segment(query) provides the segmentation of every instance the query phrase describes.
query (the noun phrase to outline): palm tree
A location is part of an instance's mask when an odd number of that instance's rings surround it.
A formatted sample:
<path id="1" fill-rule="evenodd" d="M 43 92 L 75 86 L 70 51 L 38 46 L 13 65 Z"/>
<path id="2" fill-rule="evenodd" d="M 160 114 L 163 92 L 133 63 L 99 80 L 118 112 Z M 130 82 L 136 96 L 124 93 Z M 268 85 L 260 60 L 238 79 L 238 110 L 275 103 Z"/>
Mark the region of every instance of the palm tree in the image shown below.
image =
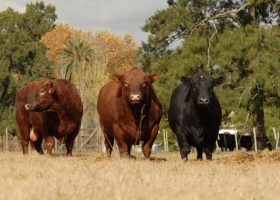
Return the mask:
<path id="1" fill-rule="evenodd" d="M 80 78 L 84 78 L 84 69 L 86 64 L 90 62 L 94 51 L 91 46 L 91 44 L 86 44 L 83 39 L 79 38 L 78 39 L 74 39 L 63 45 L 67 46 L 61 50 L 62 58 L 64 60 L 64 64 L 62 68 L 61 69 L 61 74 L 62 78 L 64 78 L 74 82 L 77 81 L 75 76 L 79 75 L 80 73 Z"/>
<path id="2" fill-rule="evenodd" d="M 85 112 L 84 115 L 82 122 L 81 129 L 85 128 L 85 123 L 89 120 L 85 119 L 87 118 L 87 113 L 89 110 L 87 109 L 88 105 L 89 102 L 86 102 L 85 91 L 85 71 L 86 65 L 89 69 L 91 67 L 92 59 L 93 59 L 94 51 L 91 44 L 89 43 L 85 43 L 83 39 L 79 38 L 77 39 L 73 39 L 68 42 L 69 43 L 64 44 L 65 48 L 61 49 L 61 57 L 63 61 L 62 62 L 63 64 L 60 70 L 61 77 L 70 81 L 74 83 L 78 90 L 80 94 L 84 107 Z"/>

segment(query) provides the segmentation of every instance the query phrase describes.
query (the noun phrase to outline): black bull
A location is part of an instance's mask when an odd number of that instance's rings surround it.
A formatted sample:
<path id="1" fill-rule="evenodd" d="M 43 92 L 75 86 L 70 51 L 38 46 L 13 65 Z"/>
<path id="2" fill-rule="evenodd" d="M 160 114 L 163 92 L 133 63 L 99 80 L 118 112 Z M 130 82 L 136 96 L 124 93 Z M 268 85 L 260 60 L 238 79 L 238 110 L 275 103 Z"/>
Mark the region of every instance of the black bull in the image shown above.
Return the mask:
<path id="1" fill-rule="evenodd" d="M 186 161 L 190 152 L 190 146 L 196 147 L 197 151 L 197 159 L 202 159 L 203 149 L 207 159 L 212 160 L 212 155 L 218 135 L 221 122 L 221 106 L 212 88 L 221 84 L 225 81 L 225 77 L 213 78 L 209 73 L 200 71 L 195 74 L 192 78 L 181 77 L 182 84 L 177 87 L 172 94 L 168 114 L 168 118 L 170 126 L 177 138 L 180 149 L 181 158 Z"/>

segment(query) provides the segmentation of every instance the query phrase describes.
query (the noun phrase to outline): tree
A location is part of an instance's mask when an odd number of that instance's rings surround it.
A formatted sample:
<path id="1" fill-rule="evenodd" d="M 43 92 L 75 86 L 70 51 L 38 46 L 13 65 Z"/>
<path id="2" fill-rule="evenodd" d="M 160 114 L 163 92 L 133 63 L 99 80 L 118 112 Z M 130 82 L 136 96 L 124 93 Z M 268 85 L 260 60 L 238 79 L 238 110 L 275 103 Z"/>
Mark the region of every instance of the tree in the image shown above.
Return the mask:
<path id="1" fill-rule="evenodd" d="M 10 131 L 14 136 L 16 133 L 16 128 L 14 116 L 14 102 L 17 89 L 33 80 L 37 80 L 41 77 L 50 77 L 52 72 L 51 67 L 52 62 L 45 57 L 45 46 L 38 41 L 42 35 L 53 27 L 56 16 L 54 12 L 55 10 L 52 5 L 45 6 L 43 2 L 38 2 L 34 4 L 32 3 L 26 5 L 26 13 L 21 13 L 15 12 L 12 8 L 8 8 L 6 11 L 0 12 L 0 89 L 1 87 L 0 94 L 1 98 L 0 103 L 0 130 L 4 130 L 4 127 L 8 126 Z"/>
<path id="2" fill-rule="evenodd" d="M 218 88 L 217 92 L 222 104 L 224 116 L 228 115 L 230 111 L 240 109 L 250 113 L 252 117 L 252 125 L 256 128 L 258 143 L 258 149 L 262 149 L 266 147 L 266 138 L 264 109 L 268 109 L 279 102 L 279 60 L 277 55 L 280 47 L 279 34 L 279 17 L 280 3 L 272 0 L 244 1 L 229 0 L 227 1 L 215 0 L 211 1 L 179 0 L 175 1 L 169 0 L 167 9 L 157 12 L 147 20 L 142 30 L 150 33 L 149 39 L 147 44 L 143 43 L 142 48 L 141 60 L 142 67 L 149 70 L 161 72 L 162 75 L 157 86 L 162 96 L 167 96 L 178 83 L 178 76 L 185 74 L 189 75 L 194 73 L 197 69 L 204 69 L 210 71 L 214 76 L 218 74 L 223 74 L 227 77 L 227 81 L 222 88 Z M 182 42 L 174 49 L 169 48 L 177 41 Z M 169 101 L 164 98 L 164 107 L 167 111 Z M 161 85 L 164 85 L 164 89 L 160 89 Z"/>
<path id="3" fill-rule="evenodd" d="M 123 38 L 104 30 L 95 33 L 87 32 L 71 27 L 68 25 L 58 24 L 57 26 L 42 37 L 41 42 L 46 45 L 48 49 L 47 54 L 50 59 L 54 61 L 55 65 L 55 73 L 56 77 L 70 79 L 77 86 L 82 98 L 84 108 L 84 112 L 82 124 L 83 128 L 95 128 L 98 124 L 98 118 L 96 108 L 97 99 L 99 91 L 104 84 L 109 81 L 112 74 L 117 73 L 121 73 L 130 68 L 135 66 L 135 60 L 138 50 L 136 43 L 132 36 L 129 34 L 125 34 Z"/>

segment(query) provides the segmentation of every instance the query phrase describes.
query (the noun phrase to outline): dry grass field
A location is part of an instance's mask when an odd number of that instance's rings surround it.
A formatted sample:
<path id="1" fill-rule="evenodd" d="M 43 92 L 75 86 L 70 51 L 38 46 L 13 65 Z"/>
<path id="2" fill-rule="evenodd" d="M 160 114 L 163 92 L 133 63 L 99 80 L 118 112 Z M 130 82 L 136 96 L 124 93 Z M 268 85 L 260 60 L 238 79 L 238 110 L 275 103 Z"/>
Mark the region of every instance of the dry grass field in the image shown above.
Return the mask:
<path id="1" fill-rule="evenodd" d="M 253 200 L 275 200 L 280 199 L 280 151 L 263 152 L 253 153 L 240 152 L 232 153 L 226 153 L 218 152 L 213 155 L 213 161 L 195 161 L 196 154 L 192 153 L 189 157 L 189 162 L 183 163 L 180 158 L 179 153 L 157 153 L 151 154 L 155 157 L 165 157 L 168 161 L 149 161 L 141 159 L 142 154 L 134 154 L 138 158 L 134 160 L 124 159 L 120 159 L 116 151 L 109 160 L 104 154 L 98 153 L 90 153 L 74 154 L 71 158 L 55 154 L 51 157 L 47 156 L 40 156 L 35 152 L 31 152 L 28 156 L 24 156 L 19 152 L 0 152 L 0 200 L 7 200 L 104 200 L 108 199 L 125 200 L 182 200 L 216 199 Z"/>

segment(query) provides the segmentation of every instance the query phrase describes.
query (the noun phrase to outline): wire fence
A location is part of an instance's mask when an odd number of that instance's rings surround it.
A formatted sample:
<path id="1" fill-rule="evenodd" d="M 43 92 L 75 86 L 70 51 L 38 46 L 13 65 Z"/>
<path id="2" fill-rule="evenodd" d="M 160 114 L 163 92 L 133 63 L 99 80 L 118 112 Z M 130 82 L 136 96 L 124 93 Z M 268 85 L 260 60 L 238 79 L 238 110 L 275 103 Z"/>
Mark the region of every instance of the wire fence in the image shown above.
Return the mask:
<path id="1" fill-rule="evenodd" d="M 81 129 L 79 134 L 78 135 L 75 140 L 74 147 L 74 151 L 78 152 L 87 151 L 103 152 L 104 151 L 104 147 L 103 143 L 104 139 L 103 134 L 99 127 L 92 129 Z M 19 137 L 17 136 L 10 136 L 9 137 L 8 132 L 6 127 L 6 134 L 4 134 L 0 135 L 0 151 L 22 151 L 21 142 Z M 65 144 L 61 144 L 56 138 L 54 147 L 53 152 L 66 152 L 66 149 Z M 43 141 L 42 146 L 44 151 L 45 149 L 45 145 Z M 29 145 L 29 151 L 32 150 L 32 145 Z"/>

